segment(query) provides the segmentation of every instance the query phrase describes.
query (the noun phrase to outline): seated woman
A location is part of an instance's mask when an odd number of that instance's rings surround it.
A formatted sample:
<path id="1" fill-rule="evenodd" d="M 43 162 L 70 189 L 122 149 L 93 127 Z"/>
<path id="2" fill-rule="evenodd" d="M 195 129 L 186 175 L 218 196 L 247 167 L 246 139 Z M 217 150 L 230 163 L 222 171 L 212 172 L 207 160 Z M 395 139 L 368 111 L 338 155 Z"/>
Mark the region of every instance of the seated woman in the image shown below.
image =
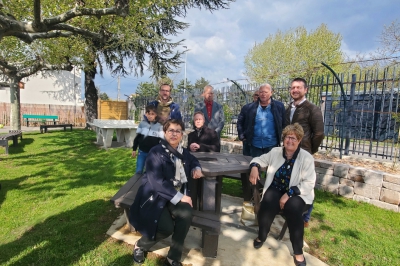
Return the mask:
<path id="1" fill-rule="evenodd" d="M 211 129 L 206 126 L 204 126 L 205 120 L 204 114 L 199 111 L 195 112 L 193 117 L 194 125 L 195 130 L 188 134 L 188 148 L 193 152 L 209 152 L 213 151 L 216 152 L 220 152 L 220 142 L 219 137 L 215 130 Z"/>
<path id="2" fill-rule="evenodd" d="M 156 146 L 151 149 L 146 160 L 146 171 L 142 178 L 142 184 L 138 190 L 135 200 L 130 209 L 130 223 L 143 235 L 135 244 L 133 254 L 133 258 L 135 262 L 140 264 L 144 262 L 146 252 L 159 241 L 171 235 L 172 233 L 172 243 L 167 258 L 164 265 L 182 265 L 180 261 L 181 259 L 184 242 L 190 226 L 192 218 L 192 203 L 190 187 L 193 179 L 197 179 L 203 176 L 198 160 L 186 149 L 182 148 L 181 142 L 184 130 L 184 125 L 182 121 L 171 119 L 166 122 L 163 127 L 165 138 Z"/>
<path id="3" fill-rule="evenodd" d="M 316 180 L 314 161 L 312 155 L 299 147 L 300 142 L 304 134 L 302 127 L 297 123 L 294 124 L 286 126 L 282 133 L 283 147 L 279 147 L 273 148 L 270 152 L 259 157 L 254 158 L 250 163 L 251 172 L 249 178 L 251 183 L 255 185 L 259 177 L 259 167 L 268 167 L 266 178 L 258 216 L 259 231 L 258 236 L 253 242 L 254 248 L 258 249 L 262 246 L 266 239 L 275 216 L 282 210 L 286 218 L 290 234 L 290 238 L 294 252 L 294 264 L 303 266 L 307 264 L 302 250 L 303 246 L 304 225 L 302 213 L 309 208 L 314 199 L 314 188 Z"/>

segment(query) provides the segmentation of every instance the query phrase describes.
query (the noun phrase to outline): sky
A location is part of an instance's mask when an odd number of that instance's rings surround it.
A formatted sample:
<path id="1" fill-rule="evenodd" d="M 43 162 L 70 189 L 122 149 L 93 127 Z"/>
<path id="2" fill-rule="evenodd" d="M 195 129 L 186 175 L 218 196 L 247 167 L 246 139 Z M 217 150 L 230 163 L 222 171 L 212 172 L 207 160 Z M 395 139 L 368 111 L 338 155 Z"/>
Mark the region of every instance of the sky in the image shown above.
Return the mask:
<path id="1" fill-rule="evenodd" d="M 227 78 L 234 80 L 241 84 L 248 83 L 245 75 L 244 58 L 252 46 L 265 40 L 269 35 L 273 35 L 279 30 L 283 32 L 303 26 L 310 32 L 316 29 L 324 22 L 333 33 L 340 33 L 343 38 L 341 50 L 350 57 L 360 53 L 367 54 L 376 50 L 379 45 L 379 37 L 385 26 L 396 20 L 400 21 L 400 0 L 344 0 L 340 1 L 332 0 L 237 0 L 231 4 L 229 9 L 219 10 L 212 12 L 195 9 L 189 10 L 186 17 L 179 20 L 191 24 L 188 28 L 172 40 L 186 39 L 181 45 L 187 46 L 188 52 L 181 60 L 186 63 L 186 78 L 193 84 L 202 77 L 209 81 L 214 87 L 231 85 Z M 136 88 L 140 82 L 151 82 L 149 72 L 138 78 L 133 75 L 120 78 L 120 88 L 119 92 L 120 100 L 127 99 L 123 94 L 129 95 L 135 92 Z M 113 78 L 106 72 L 103 77 L 96 75 L 95 84 L 112 99 L 116 100 L 118 96 L 118 78 Z M 176 69 L 176 74 L 169 75 L 176 84 L 185 77 L 185 63 L 182 63 L 180 68 Z M 181 51 L 186 49 L 181 47 Z"/>

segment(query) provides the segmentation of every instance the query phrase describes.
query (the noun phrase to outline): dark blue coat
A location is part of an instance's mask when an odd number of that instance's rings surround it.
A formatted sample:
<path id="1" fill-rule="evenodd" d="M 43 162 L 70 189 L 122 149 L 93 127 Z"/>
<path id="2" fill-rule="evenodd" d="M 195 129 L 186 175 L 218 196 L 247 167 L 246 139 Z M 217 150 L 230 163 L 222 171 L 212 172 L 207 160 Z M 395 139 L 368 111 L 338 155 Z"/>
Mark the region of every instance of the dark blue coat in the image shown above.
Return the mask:
<path id="1" fill-rule="evenodd" d="M 253 139 L 254 133 L 255 117 L 256 119 L 257 109 L 259 105 L 259 100 L 256 102 L 250 103 L 243 106 L 237 120 L 237 126 L 238 136 L 240 140 L 246 139 L 247 143 L 251 144 Z M 281 142 L 282 131 L 286 125 L 285 116 L 285 108 L 282 102 L 271 99 L 271 111 L 273 115 L 275 124 L 275 128 L 279 146 Z"/>
<path id="2" fill-rule="evenodd" d="M 139 188 L 133 204 L 130 208 L 130 221 L 136 230 L 150 239 L 155 239 L 158 221 L 163 210 L 166 205 L 177 193 L 172 181 L 174 179 L 175 171 L 175 167 L 168 154 L 160 144 L 151 149 L 146 160 L 146 171 L 142 178 L 142 184 Z M 186 195 L 190 196 L 192 192 L 190 189 L 193 180 L 191 173 L 195 167 L 200 167 L 200 163 L 198 161 L 187 149 L 183 149 L 183 162 L 186 175 L 188 179 L 187 190 Z"/>

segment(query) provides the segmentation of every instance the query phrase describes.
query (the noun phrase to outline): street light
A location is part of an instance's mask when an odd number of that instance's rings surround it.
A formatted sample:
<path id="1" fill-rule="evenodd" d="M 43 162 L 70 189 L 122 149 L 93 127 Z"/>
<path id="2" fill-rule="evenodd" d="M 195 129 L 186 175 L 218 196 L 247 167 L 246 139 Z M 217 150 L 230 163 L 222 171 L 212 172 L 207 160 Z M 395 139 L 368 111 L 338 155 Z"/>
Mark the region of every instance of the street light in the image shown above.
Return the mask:
<path id="1" fill-rule="evenodd" d="M 185 51 L 185 60 L 184 75 L 184 95 L 186 91 L 186 69 L 187 55 L 187 51 Z M 186 49 L 187 49 L 187 46 L 182 46 Z"/>

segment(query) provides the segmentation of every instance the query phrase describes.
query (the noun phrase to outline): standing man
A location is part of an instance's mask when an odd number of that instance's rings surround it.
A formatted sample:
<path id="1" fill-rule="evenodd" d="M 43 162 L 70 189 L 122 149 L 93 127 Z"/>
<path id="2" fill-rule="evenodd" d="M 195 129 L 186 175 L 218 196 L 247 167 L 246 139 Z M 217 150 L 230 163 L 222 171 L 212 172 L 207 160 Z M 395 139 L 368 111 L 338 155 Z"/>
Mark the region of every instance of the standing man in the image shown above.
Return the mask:
<path id="1" fill-rule="evenodd" d="M 158 122 L 162 124 L 164 124 L 167 120 L 172 119 L 182 120 L 182 118 L 179 105 L 176 103 L 174 103 L 171 97 L 171 93 L 172 87 L 168 84 L 162 84 L 159 90 L 159 94 L 156 100 L 149 103 L 149 105 L 154 105 L 157 109 Z"/>
<path id="2" fill-rule="evenodd" d="M 242 116 L 239 124 L 239 117 L 238 120 L 237 127 L 239 139 L 249 145 L 250 151 L 250 156 L 254 157 L 258 157 L 270 151 L 274 147 L 280 146 L 282 131 L 285 126 L 285 109 L 283 103 L 272 99 L 272 89 L 270 84 L 264 84 L 259 87 L 258 94 L 259 96 L 257 101 L 246 105 L 241 109 Z"/>
<path id="3" fill-rule="evenodd" d="M 202 96 L 204 97 L 204 101 L 196 104 L 194 112 L 198 112 L 199 111 L 205 113 L 205 124 L 207 127 L 216 131 L 219 137 L 224 126 L 224 113 L 222 105 L 219 104 L 213 100 L 214 94 L 212 85 L 206 85 L 203 92 Z"/>
<path id="4" fill-rule="evenodd" d="M 319 107 L 308 101 L 305 96 L 308 91 L 308 88 L 306 80 L 302 78 L 295 78 L 291 83 L 290 90 L 290 94 L 293 100 L 286 110 L 286 123 L 289 124 L 299 123 L 302 127 L 304 132 L 304 136 L 301 141 L 300 147 L 312 154 L 316 153 L 324 137 L 324 126 L 322 113 Z M 303 215 L 304 222 L 304 226 L 308 228 L 308 225 L 313 206 L 312 204 L 307 214 Z"/>
<path id="5" fill-rule="evenodd" d="M 238 136 L 240 136 L 239 129 L 239 127 L 242 133 L 245 126 L 245 115 L 251 103 L 250 103 L 243 106 L 238 116 L 237 121 L 237 126 Z M 245 140 L 247 139 L 243 139 L 242 143 L 243 145 L 242 152 L 243 150 L 243 155 L 247 156 L 251 156 L 250 149 L 250 144 Z M 259 94 L 258 90 L 255 90 L 252 96 L 253 98 L 253 103 L 258 101 Z"/>

